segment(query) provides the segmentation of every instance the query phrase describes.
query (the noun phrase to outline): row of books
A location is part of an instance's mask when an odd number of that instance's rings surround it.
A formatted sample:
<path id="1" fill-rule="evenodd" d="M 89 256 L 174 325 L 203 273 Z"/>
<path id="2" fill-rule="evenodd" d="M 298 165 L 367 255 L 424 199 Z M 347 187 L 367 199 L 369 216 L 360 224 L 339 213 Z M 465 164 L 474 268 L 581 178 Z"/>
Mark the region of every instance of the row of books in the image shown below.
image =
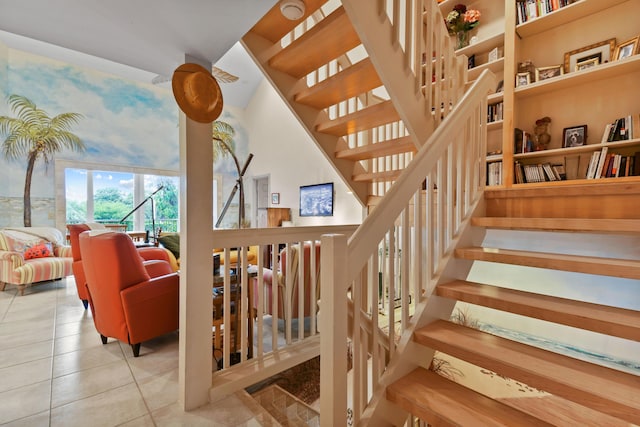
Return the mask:
<path id="1" fill-rule="evenodd" d="M 586 179 L 594 179 L 616 177 L 634 176 L 640 174 L 640 152 L 637 152 L 633 155 L 624 155 L 612 153 L 608 153 L 608 147 L 604 146 L 602 150 L 593 152 L 587 170 Z"/>
<path id="2" fill-rule="evenodd" d="M 500 103 L 492 104 L 488 105 L 487 110 L 488 108 L 487 121 L 487 122 L 491 123 L 492 122 L 503 120 L 503 102 L 498 102 Z"/>
<path id="3" fill-rule="evenodd" d="M 609 142 L 622 141 L 640 137 L 640 114 L 635 114 L 616 119 L 614 122 L 606 125 L 603 134 L 601 142 L 604 143 Z"/>
<path id="4" fill-rule="evenodd" d="M 515 162 L 515 179 L 517 184 L 525 183 L 540 182 L 558 181 L 566 179 L 566 172 L 563 164 L 553 164 L 549 163 L 533 164 L 523 164 L 519 162 Z"/>
<path id="5" fill-rule="evenodd" d="M 544 16 L 549 13 L 550 13 L 575 2 L 579 0 L 516 0 L 517 20 L 517 24 L 525 23 L 529 20 Z"/>
<path id="6" fill-rule="evenodd" d="M 501 160 L 496 162 L 488 163 L 487 168 L 487 185 L 491 186 L 496 185 L 502 185 L 502 164 Z"/>

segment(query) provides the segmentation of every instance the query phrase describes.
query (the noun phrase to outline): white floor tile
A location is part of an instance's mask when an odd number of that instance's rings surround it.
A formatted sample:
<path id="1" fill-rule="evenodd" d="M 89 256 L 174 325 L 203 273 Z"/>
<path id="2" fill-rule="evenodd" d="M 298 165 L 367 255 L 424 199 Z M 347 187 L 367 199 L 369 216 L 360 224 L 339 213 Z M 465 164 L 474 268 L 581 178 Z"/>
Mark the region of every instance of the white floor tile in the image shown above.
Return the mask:
<path id="1" fill-rule="evenodd" d="M 52 363 L 52 357 L 50 356 L 45 358 L 32 361 L 4 368 L 0 369 L 0 392 L 4 392 L 47 380 L 51 379 Z"/>
<path id="2" fill-rule="evenodd" d="M 0 402 L 1 406 L 0 417 L 0 424 L 10 422 L 49 410 L 51 394 L 51 385 L 50 381 L 42 381 L 42 382 L 0 393 Z"/>

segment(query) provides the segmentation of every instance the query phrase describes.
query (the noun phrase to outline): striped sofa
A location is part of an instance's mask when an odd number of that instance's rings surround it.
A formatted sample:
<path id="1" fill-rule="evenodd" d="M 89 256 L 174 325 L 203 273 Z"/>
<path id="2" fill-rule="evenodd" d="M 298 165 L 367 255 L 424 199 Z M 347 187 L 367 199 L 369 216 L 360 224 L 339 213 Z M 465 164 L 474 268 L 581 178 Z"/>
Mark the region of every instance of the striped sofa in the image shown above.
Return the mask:
<path id="1" fill-rule="evenodd" d="M 57 229 L 53 227 L 16 227 L 0 229 L 0 292 L 5 289 L 6 284 L 12 284 L 18 288 L 20 295 L 24 294 L 25 287 L 34 283 L 62 278 L 72 274 L 72 265 L 73 261 L 71 247 L 65 244 L 65 236 Z"/>

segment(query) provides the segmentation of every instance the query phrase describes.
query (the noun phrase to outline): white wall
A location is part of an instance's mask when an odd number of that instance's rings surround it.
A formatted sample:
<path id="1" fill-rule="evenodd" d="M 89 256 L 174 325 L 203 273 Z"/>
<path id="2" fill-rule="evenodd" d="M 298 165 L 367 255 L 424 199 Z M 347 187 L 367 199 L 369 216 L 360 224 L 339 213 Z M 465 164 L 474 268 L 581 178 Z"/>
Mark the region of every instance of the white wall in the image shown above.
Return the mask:
<path id="1" fill-rule="evenodd" d="M 287 207 L 291 209 L 292 219 L 295 226 L 358 224 L 362 222 L 362 206 L 353 195 L 349 194 L 348 189 L 331 165 L 267 80 L 263 80 L 245 111 L 244 122 L 249 134 L 249 151 L 255 155 L 245 181 L 247 188 L 247 195 L 253 194 L 253 176 L 270 175 L 270 193 L 280 193 L 280 204 L 271 207 Z M 330 217 L 299 217 L 299 186 L 304 185 L 316 184 L 334 181 L 335 196 L 334 205 L 334 215 Z"/>

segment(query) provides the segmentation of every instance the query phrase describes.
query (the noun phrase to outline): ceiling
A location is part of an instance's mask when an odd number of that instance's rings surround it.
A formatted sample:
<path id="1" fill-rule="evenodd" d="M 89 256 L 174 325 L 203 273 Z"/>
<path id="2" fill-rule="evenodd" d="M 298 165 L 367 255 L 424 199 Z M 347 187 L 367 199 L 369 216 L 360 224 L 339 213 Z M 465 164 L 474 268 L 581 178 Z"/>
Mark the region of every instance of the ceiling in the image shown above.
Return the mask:
<path id="1" fill-rule="evenodd" d="M 254 91 L 263 76 L 237 41 L 276 3 L 276 0 L 72 0 L 0 0 L 0 40 L 9 47 L 96 69 L 140 81 L 150 82 L 157 74 L 170 76 L 179 65 L 185 62 L 185 55 L 209 62 L 241 78 L 237 83 L 221 85 L 225 101 L 240 107 L 246 106 L 247 96 Z"/>

